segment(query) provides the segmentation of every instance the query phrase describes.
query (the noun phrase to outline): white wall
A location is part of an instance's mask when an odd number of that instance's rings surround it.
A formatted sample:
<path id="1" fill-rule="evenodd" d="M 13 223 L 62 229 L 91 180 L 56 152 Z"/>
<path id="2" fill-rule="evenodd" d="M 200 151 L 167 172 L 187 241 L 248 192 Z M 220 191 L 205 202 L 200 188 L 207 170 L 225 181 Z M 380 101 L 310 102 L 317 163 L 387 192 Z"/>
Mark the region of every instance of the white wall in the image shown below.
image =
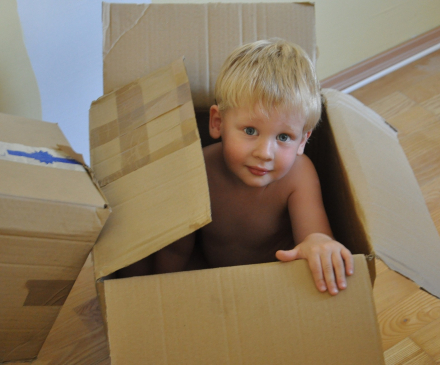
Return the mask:
<path id="1" fill-rule="evenodd" d="M 74 149 L 84 155 L 86 162 L 89 163 L 88 112 L 91 102 L 103 95 L 102 78 L 102 45 L 101 0 L 17 0 L 17 4 L 27 50 L 33 67 L 40 91 L 43 120 L 58 123 Z M 131 3 L 136 2 L 132 0 L 122 0 L 113 2 Z"/>
<path id="2" fill-rule="evenodd" d="M 353 65 L 398 45 L 430 30 L 440 26 L 440 0 L 315 0 L 317 40 L 320 56 L 318 60 L 318 75 L 323 79 L 339 72 Z"/>
<path id="3" fill-rule="evenodd" d="M 16 115 L 20 115 L 31 118 L 40 119 L 42 114 L 40 97 L 37 82 L 23 40 L 22 31 L 16 5 L 16 0 L 1 0 L 0 5 L 0 112 Z"/>
<path id="4" fill-rule="evenodd" d="M 89 161 L 88 125 L 88 110 L 92 101 L 102 95 L 102 61 L 101 0 L 0 0 L 0 111 L 58 123 L 75 150 L 83 154 L 87 162 Z M 317 69 L 321 79 L 325 78 L 440 25 L 440 0 L 315 0 L 317 35 L 319 54 Z M 188 0 L 155 0 L 152 2 L 188 2 Z M 147 1 L 121 0 L 116 2 L 151 2 Z M 201 0 L 191 0 L 191 2 L 205 2 Z M 249 2 L 252 0 L 237 0 L 241 2 Z"/>

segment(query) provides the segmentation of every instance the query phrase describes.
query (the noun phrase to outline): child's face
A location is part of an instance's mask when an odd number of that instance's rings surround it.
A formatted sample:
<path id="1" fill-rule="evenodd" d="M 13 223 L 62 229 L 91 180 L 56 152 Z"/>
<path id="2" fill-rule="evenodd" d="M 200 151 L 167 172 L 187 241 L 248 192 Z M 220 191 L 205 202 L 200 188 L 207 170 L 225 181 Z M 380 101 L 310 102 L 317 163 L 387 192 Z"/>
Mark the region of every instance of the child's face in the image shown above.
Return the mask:
<path id="1" fill-rule="evenodd" d="M 267 116 L 257 107 L 252 114 L 247 107 L 232 108 L 220 116 L 217 106 L 212 106 L 211 110 L 210 131 L 213 138 L 222 137 L 224 159 L 229 170 L 245 184 L 254 187 L 263 187 L 284 177 L 291 169 L 298 155 L 302 155 L 307 140 L 311 133 L 303 133 L 305 120 L 289 110 L 274 110 Z"/>

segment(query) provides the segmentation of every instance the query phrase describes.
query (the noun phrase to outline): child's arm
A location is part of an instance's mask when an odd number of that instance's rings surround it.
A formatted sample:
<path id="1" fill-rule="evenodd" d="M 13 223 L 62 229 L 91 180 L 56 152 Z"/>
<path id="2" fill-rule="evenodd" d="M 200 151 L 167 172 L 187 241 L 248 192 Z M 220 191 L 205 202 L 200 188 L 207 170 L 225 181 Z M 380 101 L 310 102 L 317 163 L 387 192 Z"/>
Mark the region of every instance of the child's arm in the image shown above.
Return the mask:
<path id="1" fill-rule="evenodd" d="M 332 234 L 322 201 L 320 185 L 314 166 L 308 157 L 304 155 L 295 162 L 296 174 L 294 183 L 295 189 L 289 197 L 288 204 L 294 238 L 294 242 L 300 242 L 290 251 L 278 251 L 275 256 L 282 261 L 290 261 L 298 259 L 307 259 L 317 288 L 322 292 L 329 290 L 330 294 L 334 295 L 338 294 L 338 289 L 346 289 L 346 275 L 352 275 L 354 268 L 353 259 L 349 250 L 332 238 Z"/>
<path id="2" fill-rule="evenodd" d="M 159 274 L 164 273 L 183 271 L 188 263 L 192 252 L 194 247 L 195 239 L 195 233 L 192 233 L 165 247 L 159 251 L 155 253 L 154 264 L 154 273 Z"/>

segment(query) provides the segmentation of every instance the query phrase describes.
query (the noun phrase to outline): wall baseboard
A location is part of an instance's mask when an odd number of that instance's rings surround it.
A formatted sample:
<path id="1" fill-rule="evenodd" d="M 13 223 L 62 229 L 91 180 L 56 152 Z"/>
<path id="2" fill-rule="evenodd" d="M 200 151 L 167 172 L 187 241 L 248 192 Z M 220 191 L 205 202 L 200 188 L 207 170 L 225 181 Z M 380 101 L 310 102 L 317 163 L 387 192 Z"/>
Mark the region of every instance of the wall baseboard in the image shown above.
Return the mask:
<path id="1" fill-rule="evenodd" d="M 321 81 L 322 88 L 331 88 L 339 90 L 343 90 L 386 69 L 415 55 L 435 45 L 440 43 L 440 26 L 432 30 L 425 33 L 386 51 L 357 64 L 342 71 Z"/>

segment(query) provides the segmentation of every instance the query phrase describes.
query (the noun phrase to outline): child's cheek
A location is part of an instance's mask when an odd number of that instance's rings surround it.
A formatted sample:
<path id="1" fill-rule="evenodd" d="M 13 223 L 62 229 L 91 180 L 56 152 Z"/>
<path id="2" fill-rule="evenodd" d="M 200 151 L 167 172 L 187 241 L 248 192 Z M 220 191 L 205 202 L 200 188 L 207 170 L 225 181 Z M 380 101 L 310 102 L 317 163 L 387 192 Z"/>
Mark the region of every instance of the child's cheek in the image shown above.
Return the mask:
<path id="1" fill-rule="evenodd" d="M 296 155 L 295 151 L 289 150 L 287 151 L 283 151 L 280 155 L 277 162 L 280 169 L 280 170 L 284 170 L 286 174 L 290 169 L 291 169 L 294 164 L 296 159 Z"/>
<path id="2" fill-rule="evenodd" d="M 240 162 L 240 160 L 244 158 L 245 154 L 246 147 L 247 143 L 236 136 L 231 136 L 226 143 L 224 147 L 229 160 L 232 162 L 236 163 Z"/>
<path id="3" fill-rule="evenodd" d="M 238 158 L 240 153 L 239 148 L 234 144 L 229 143 L 225 143 L 224 148 L 224 157 L 227 164 L 230 168 L 238 162 L 239 158 Z"/>

